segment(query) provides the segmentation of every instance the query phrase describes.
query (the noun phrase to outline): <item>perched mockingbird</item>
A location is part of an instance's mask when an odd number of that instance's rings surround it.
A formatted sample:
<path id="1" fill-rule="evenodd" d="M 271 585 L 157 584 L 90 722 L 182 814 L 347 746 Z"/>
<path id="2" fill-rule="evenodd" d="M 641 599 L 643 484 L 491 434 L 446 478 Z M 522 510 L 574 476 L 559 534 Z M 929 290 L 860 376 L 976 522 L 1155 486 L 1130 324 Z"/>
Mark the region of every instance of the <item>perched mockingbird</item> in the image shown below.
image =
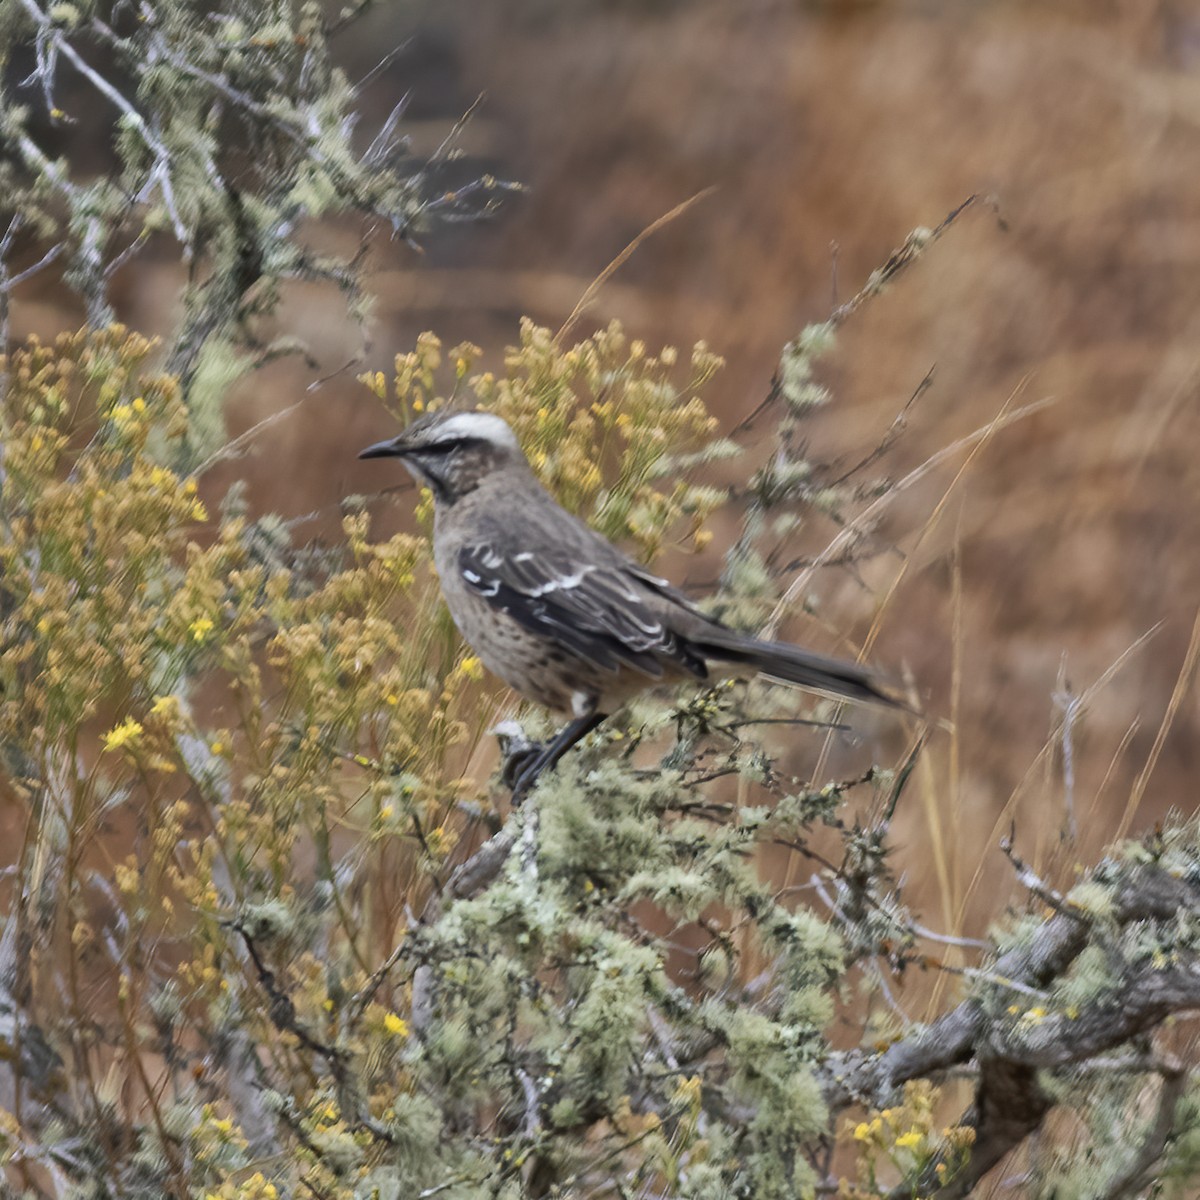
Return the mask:
<path id="1" fill-rule="evenodd" d="M 681 592 L 632 560 L 557 503 L 535 478 L 512 430 L 499 416 L 481 411 L 435 412 L 416 421 L 398 436 L 363 449 L 359 458 L 396 457 L 435 498 L 434 557 L 444 598 L 461 633 L 488 668 L 525 697 L 574 719 L 521 770 L 512 790 L 517 803 L 544 770 L 636 693 L 661 682 L 709 679 L 711 674 L 751 675 L 758 672 L 833 696 L 891 705 L 899 703 L 868 668 L 821 656 L 787 643 L 760 640 L 728 628 L 701 612 Z"/>

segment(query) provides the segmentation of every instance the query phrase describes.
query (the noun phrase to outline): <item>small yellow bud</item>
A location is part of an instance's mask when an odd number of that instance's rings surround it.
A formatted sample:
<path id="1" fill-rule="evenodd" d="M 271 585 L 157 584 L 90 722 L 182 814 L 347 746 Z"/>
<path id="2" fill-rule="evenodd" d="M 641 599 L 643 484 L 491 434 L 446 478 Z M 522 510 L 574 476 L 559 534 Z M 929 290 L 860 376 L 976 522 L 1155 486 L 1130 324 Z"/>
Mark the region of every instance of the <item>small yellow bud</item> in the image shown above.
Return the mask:
<path id="1" fill-rule="evenodd" d="M 204 642 L 215 627 L 213 620 L 206 616 L 195 619 L 189 626 L 189 631 L 193 641 L 200 643 Z"/>
<path id="2" fill-rule="evenodd" d="M 384 1027 L 387 1033 L 394 1037 L 401 1038 L 407 1038 L 409 1034 L 409 1027 L 406 1021 L 397 1014 L 389 1011 L 384 1018 Z"/>
<path id="3" fill-rule="evenodd" d="M 134 719 L 130 718 L 115 727 L 103 736 L 104 749 L 110 751 L 117 750 L 136 743 L 144 731 L 142 725 Z"/>

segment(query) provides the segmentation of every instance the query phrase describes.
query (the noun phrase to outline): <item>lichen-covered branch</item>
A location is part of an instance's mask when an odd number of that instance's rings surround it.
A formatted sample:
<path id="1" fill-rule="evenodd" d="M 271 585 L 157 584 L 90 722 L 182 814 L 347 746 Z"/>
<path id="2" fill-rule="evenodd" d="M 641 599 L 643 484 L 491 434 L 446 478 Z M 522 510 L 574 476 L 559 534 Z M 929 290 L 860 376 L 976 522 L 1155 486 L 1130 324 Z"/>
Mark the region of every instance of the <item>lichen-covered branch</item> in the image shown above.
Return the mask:
<path id="1" fill-rule="evenodd" d="M 969 1164 L 942 1188 L 930 1162 L 920 1186 L 961 1197 L 1006 1154 L 1039 1128 L 1054 1103 L 1040 1082 L 1039 1072 L 1069 1072 L 1107 1055 L 1161 1026 L 1169 1016 L 1200 1008 L 1200 944 L 1179 945 L 1169 951 L 1154 948 L 1160 939 L 1174 943 L 1182 930 L 1200 929 L 1200 873 L 1196 868 L 1196 847 L 1176 830 L 1173 847 L 1157 846 L 1158 862 L 1107 862 L 1049 919 L 1025 932 L 1020 943 L 987 964 L 986 983 L 938 1021 L 912 1030 L 882 1052 L 837 1054 L 828 1059 L 822 1072 L 823 1093 L 834 1112 L 856 1103 L 878 1109 L 892 1102 L 904 1084 L 920 1079 L 936 1079 L 954 1067 L 974 1061 L 978 1069 L 975 1103 L 960 1123 L 976 1131 Z M 1094 981 L 1091 995 L 1054 1009 L 1030 1005 L 1024 991 L 1029 986 L 1052 998 L 1073 982 L 1075 967 L 1089 947 L 1103 951 L 1107 975 Z M 1166 1138 L 1148 1135 L 1145 1146 L 1156 1145 L 1160 1155 Z M 1136 1178 L 1153 1164 L 1142 1164 Z"/>

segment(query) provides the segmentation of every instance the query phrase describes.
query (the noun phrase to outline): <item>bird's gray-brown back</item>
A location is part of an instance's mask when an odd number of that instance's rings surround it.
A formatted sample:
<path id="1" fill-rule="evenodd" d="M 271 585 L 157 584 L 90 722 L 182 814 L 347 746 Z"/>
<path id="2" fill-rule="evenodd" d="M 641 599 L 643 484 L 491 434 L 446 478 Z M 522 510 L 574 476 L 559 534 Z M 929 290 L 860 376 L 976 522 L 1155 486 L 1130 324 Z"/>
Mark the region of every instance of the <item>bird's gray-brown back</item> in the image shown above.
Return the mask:
<path id="1" fill-rule="evenodd" d="M 529 473 L 492 477 L 449 507 L 439 507 L 435 523 L 435 558 L 446 600 L 459 627 L 487 665 L 519 691 L 545 702 L 546 677 L 567 678 L 569 686 L 556 685 L 553 707 L 574 711 L 586 702 L 616 705 L 654 679 L 707 676 L 704 660 L 689 646 L 687 625 L 710 624 L 664 582 L 637 565 L 581 521 L 561 508 Z"/>

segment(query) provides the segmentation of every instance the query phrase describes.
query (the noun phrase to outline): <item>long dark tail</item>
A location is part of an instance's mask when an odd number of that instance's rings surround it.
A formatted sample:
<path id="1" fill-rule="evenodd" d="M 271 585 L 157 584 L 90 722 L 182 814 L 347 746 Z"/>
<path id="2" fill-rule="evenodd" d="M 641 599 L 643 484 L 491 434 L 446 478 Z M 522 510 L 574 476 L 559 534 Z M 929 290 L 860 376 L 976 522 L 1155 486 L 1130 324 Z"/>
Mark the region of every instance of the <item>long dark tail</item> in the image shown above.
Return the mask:
<path id="1" fill-rule="evenodd" d="M 752 670 L 817 692 L 862 702 L 904 708 L 909 707 L 899 693 L 874 671 L 862 665 L 816 654 L 789 643 L 761 640 L 721 628 L 701 637 L 688 639 L 706 659 L 745 666 Z"/>

